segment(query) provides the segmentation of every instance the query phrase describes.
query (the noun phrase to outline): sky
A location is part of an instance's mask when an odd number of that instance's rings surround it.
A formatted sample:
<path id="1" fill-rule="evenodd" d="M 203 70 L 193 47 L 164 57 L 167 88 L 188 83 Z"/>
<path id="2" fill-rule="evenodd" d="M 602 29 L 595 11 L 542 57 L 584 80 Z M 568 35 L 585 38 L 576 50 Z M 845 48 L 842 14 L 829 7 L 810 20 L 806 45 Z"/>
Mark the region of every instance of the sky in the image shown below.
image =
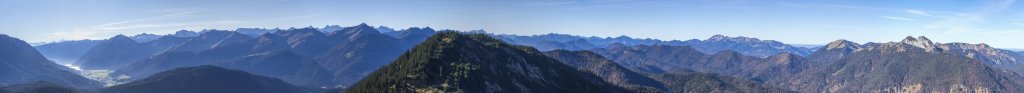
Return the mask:
<path id="1" fill-rule="evenodd" d="M 31 42 L 44 42 L 64 40 L 95 39 L 105 39 L 119 34 L 132 35 L 141 33 L 168 34 L 181 30 L 254 28 L 322 27 L 326 25 L 352 26 L 361 23 L 394 28 L 423 27 L 458 30 L 473 30 L 482 29 L 492 33 L 530 35 L 552 33 L 560 33 L 587 36 L 614 37 L 624 35 L 637 38 L 649 38 L 667 40 L 705 39 L 713 35 L 741 36 L 772 40 L 793 44 L 817 44 L 822 45 L 835 40 L 844 39 L 860 43 L 898 41 L 907 36 L 925 36 L 936 42 L 947 42 L 983 43 L 1000 48 L 1024 48 L 1024 17 L 1024 2 L 1015 0 L 0 0 L 0 34 L 6 34 Z"/>

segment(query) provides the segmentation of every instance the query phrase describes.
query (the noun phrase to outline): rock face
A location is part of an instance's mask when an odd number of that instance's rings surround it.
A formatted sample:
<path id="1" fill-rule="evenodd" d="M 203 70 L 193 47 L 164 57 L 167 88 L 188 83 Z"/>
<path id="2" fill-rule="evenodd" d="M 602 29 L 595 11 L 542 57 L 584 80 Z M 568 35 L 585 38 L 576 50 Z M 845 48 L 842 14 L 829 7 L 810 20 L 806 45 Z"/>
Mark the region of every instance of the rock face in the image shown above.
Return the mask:
<path id="1" fill-rule="evenodd" d="M 932 49 L 927 49 L 927 43 L 913 42 L 903 42 L 899 43 L 882 43 L 867 49 L 860 50 L 829 64 L 802 72 L 789 80 L 781 84 L 802 92 L 994 92 L 1005 93 L 1021 92 L 1022 77 L 1008 71 L 990 67 L 981 61 L 957 55 L 938 53 Z"/>
<path id="2" fill-rule="evenodd" d="M 938 51 L 941 52 L 942 50 L 938 48 L 937 47 L 931 40 L 923 36 L 920 36 L 916 38 L 914 38 L 910 36 L 909 36 L 900 42 L 902 43 L 914 46 L 920 48 L 924 49 L 928 52 L 934 52 Z"/>
<path id="3" fill-rule="evenodd" d="M 122 35 L 117 35 L 117 36 L 110 38 L 90 49 L 87 53 L 77 60 L 74 64 L 81 67 L 81 69 L 91 70 L 112 69 L 117 67 L 121 67 L 127 65 L 136 61 L 150 56 L 157 52 L 158 50 L 144 45 L 137 42 L 126 36 Z"/>
<path id="4" fill-rule="evenodd" d="M 255 75 L 242 71 L 226 69 L 214 66 L 198 66 L 196 67 L 191 67 L 179 68 L 172 70 L 159 73 L 144 79 L 102 89 L 100 91 L 104 93 L 309 93 L 310 91 L 292 85 L 278 79 Z"/>
<path id="5" fill-rule="evenodd" d="M 547 92 L 570 93 L 591 93 L 622 92 L 622 90 L 611 84 L 605 82 L 595 75 L 578 71 L 549 57 L 545 56 L 531 47 L 510 45 L 482 34 L 475 34 L 465 35 L 455 32 L 439 32 L 389 64 L 376 71 L 345 91 L 352 93 L 383 92 L 468 92 L 473 93 L 496 92 Z"/>
<path id="6" fill-rule="evenodd" d="M 54 63 L 44 58 L 41 54 L 28 44 L 19 39 L 2 34 L 0 34 L 0 86 L 40 81 L 51 82 L 56 84 L 65 85 L 78 88 L 93 88 L 100 87 L 100 83 L 85 78 L 77 74 L 71 69 Z"/>

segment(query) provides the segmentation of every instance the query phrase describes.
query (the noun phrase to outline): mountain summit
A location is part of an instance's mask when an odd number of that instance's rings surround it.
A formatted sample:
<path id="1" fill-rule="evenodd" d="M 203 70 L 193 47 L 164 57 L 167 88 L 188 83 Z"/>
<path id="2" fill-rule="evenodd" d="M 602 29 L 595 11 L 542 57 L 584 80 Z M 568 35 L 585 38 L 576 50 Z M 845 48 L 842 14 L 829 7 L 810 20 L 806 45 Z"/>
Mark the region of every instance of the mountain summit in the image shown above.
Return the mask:
<path id="1" fill-rule="evenodd" d="M 158 50 L 141 44 L 124 35 L 118 35 L 100 43 L 93 47 L 75 62 L 74 64 L 79 66 L 83 69 L 91 70 L 108 69 L 112 69 L 123 66 L 144 58 L 149 57 Z"/>
<path id="2" fill-rule="evenodd" d="M 789 80 L 781 83 L 795 90 L 805 92 L 837 92 L 841 93 L 852 92 L 908 92 L 913 93 L 937 91 L 955 93 L 967 92 L 972 93 L 997 92 L 1016 93 L 1021 91 L 1024 78 L 1014 73 L 988 66 L 982 61 L 960 55 L 943 52 L 926 38 L 922 37 L 914 38 L 909 37 L 900 42 L 885 43 L 870 45 L 868 49 L 863 49 L 838 56 L 827 64 L 803 71 Z M 838 54 L 829 54 L 835 56 Z"/>
<path id="3" fill-rule="evenodd" d="M 929 39 L 923 36 L 918 36 L 920 37 L 915 38 L 911 36 L 907 36 L 906 38 L 901 41 L 901 43 L 906 44 L 913 45 L 913 46 L 921 48 L 926 49 L 926 51 L 931 52 L 939 51 L 940 49 L 937 48 L 935 43 L 933 42 Z"/>
<path id="4" fill-rule="evenodd" d="M 842 40 L 838 40 L 828 43 L 823 50 L 844 49 L 842 50 L 845 50 L 850 51 L 860 49 L 862 46 L 854 42 L 849 41 L 841 39 Z M 819 51 L 821 51 L 820 49 Z"/>
<path id="5" fill-rule="evenodd" d="M 470 34 L 466 35 L 456 32 L 440 32 L 399 57 L 394 61 L 371 74 L 348 90 L 353 93 L 384 92 L 465 92 L 474 93 L 497 92 L 508 92 L 517 93 L 521 92 L 562 93 L 591 93 L 622 92 L 620 88 L 605 82 L 595 75 L 579 71 L 570 66 L 561 63 L 554 59 L 550 58 L 533 48 L 525 46 L 511 45 L 482 34 Z"/>

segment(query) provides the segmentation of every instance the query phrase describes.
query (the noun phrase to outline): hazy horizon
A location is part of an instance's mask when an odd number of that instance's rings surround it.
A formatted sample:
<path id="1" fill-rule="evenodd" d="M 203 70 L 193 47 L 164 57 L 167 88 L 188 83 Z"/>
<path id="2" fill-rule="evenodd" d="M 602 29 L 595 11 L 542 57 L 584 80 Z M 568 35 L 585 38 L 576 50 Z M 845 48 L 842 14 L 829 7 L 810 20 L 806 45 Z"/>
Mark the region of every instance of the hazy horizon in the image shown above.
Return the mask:
<path id="1" fill-rule="evenodd" d="M 789 44 L 824 44 L 841 38 L 860 43 L 898 41 L 907 36 L 925 36 L 937 42 L 985 43 L 997 48 L 1024 48 L 1024 44 L 1016 40 L 1024 40 L 1024 18 L 1024 9 L 1017 0 L 988 0 L 966 1 L 945 0 L 937 1 L 889 1 L 885 2 L 824 0 L 764 1 L 722 0 L 569 0 L 483 1 L 461 0 L 419 1 L 394 0 L 374 1 L 349 0 L 337 1 L 303 0 L 259 0 L 255 1 L 233 0 L 199 2 L 191 0 L 177 1 L 166 0 L 146 1 L 113 0 L 95 1 L 36 1 L 2 0 L 0 4 L 0 11 L 9 15 L 0 15 L 0 29 L 0 33 L 23 39 L 29 42 L 46 42 L 60 40 L 103 39 L 119 34 L 132 35 L 141 33 L 168 34 L 180 30 L 225 29 L 230 30 L 237 28 L 279 28 L 333 25 L 350 26 L 362 23 L 399 29 L 411 27 L 431 27 L 437 29 L 470 30 L 484 29 L 489 32 L 500 34 L 532 35 L 554 33 L 588 36 L 611 37 L 624 35 L 636 38 L 648 38 L 666 40 L 704 39 L 717 34 L 735 37 L 740 36 L 779 41 Z"/>

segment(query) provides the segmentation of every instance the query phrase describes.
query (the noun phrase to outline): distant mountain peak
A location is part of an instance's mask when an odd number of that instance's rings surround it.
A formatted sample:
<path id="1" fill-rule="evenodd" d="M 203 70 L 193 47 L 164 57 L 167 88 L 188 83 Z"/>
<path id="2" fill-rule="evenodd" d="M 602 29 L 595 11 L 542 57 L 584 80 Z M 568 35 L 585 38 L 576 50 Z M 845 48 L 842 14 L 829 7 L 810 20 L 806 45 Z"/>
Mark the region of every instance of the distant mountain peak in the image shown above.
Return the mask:
<path id="1" fill-rule="evenodd" d="M 112 41 L 129 41 L 136 42 L 133 39 L 127 36 L 120 34 L 118 35 L 117 35 L 107 40 Z"/>
<path id="2" fill-rule="evenodd" d="M 138 34 L 131 36 L 132 39 L 136 41 L 141 43 L 142 42 L 147 42 L 158 39 L 159 38 L 163 36 L 161 35 L 159 35 L 147 33 L 140 33 L 142 34 Z"/>
<path id="3" fill-rule="evenodd" d="M 923 36 L 918 36 L 920 37 L 915 38 L 911 36 L 907 36 L 906 38 L 901 41 L 902 43 L 915 44 L 933 44 L 933 42 L 929 39 Z"/>
<path id="4" fill-rule="evenodd" d="M 861 45 L 854 42 L 849 41 L 844 39 L 840 39 L 832 42 L 826 45 L 826 49 L 825 47 L 824 50 L 843 49 L 847 49 L 856 50 L 861 48 Z"/>
<path id="5" fill-rule="evenodd" d="M 322 28 L 318 29 L 320 31 L 324 33 L 334 33 L 336 31 L 341 30 L 346 28 L 338 25 L 327 25 Z"/>
<path id="6" fill-rule="evenodd" d="M 716 34 L 704 41 L 736 41 L 753 42 L 757 42 L 768 41 L 772 41 L 770 40 L 762 40 L 755 38 L 745 37 L 741 36 L 735 37 L 731 37 L 719 34 Z"/>
<path id="7" fill-rule="evenodd" d="M 375 31 L 376 28 L 370 26 L 364 23 L 351 27 L 349 28 L 367 29 L 374 29 Z"/>
<path id="8" fill-rule="evenodd" d="M 130 38 L 128 36 L 121 34 L 119 34 L 113 37 L 114 38 Z"/>
<path id="9" fill-rule="evenodd" d="M 365 23 L 361 23 L 358 25 L 354 27 L 368 27 L 372 28 L 372 27 Z"/>
<path id="10" fill-rule="evenodd" d="M 923 36 L 918 36 L 920 37 L 915 38 L 911 36 L 907 36 L 906 38 L 901 41 L 901 43 L 906 44 L 913 45 L 913 46 L 925 49 L 928 51 L 933 51 L 937 48 L 934 43 L 929 39 Z"/>
<path id="11" fill-rule="evenodd" d="M 132 37 L 142 36 L 151 35 L 155 35 L 157 34 L 145 33 L 140 33 L 142 34 L 137 34 Z"/>
<path id="12" fill-rule="evenodd" d="M 322 28 L 338 27 L 340 28 L 342 26 L 338 25 L 326 25 Z"/>
<path id="13" fill-rule="evenodd" d="M 343 31 L 338 33 L 343 33 L 347 35 L 357 36 L 362 35 L 376 34 L 380 34 L 380 31 L 376 30 L 376 28 L 369 26 L 364 23 L 361 24 L 356 26 L 345 28 L 340 31 Z"/>
<path id="14" fill-rule="evenodd" d="M 185 30 L 180 30 L 176 32 L 173 35 L 173 36 L 178 37 L 194 37 L 198 36 L 198 33 L 193 31 Z"/>
<path id="15" fill-rule="evenodd" d="M 396 31 L 392 28 L 391 28 L 384 26 L 379 26 L 375 29 L 382 33 L 389 32 L 391 32 Z"/>
<path id="16" fill-rule="evenodd" d="M 731 38 L 720 34 L 715 34 L 717 35 L 714 35 L 706 40 L 719 40 Z"/>
<path id="17" fill-rule="evenodd" d="M 624 35 L 622 35 L 615 38 L 616 39 L 633 39 L 631 37 Z"/>

